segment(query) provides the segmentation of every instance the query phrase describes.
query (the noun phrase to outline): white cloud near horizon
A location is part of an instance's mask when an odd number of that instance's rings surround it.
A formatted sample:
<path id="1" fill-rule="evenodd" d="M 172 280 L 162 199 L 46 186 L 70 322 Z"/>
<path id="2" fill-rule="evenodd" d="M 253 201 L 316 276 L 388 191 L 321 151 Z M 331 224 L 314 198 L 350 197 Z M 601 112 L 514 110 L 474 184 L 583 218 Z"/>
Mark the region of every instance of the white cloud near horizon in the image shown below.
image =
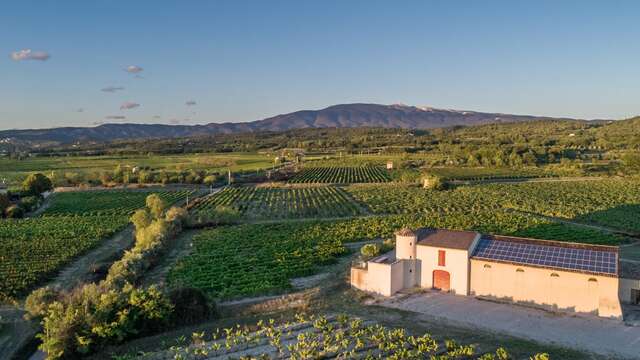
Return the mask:
<path id="1" fill-rule="evenodd" d="M 125 69 L 128 73 L 137 74 L 143 71 L 144 70 L 142 67 L 134 65 L 131 65 L 125 68 Z"/>
<path id="2" fill-rule="evenodd" d="M 106 92 L 112 93 L 118 91 L 124 90 L 125 88 L 121 86 L 108 86 L 106 87 L 101 89 L 101 91 Z"/>
<path id="3" fill-rule="evenodd" d="M 44 51 L 33 51 L 30 49 L 25 49 L 13 52 L 12 52 L 10 56 L 14 61 L 34 60 L 41 61 L 45 61 L 50 58 L 50 54 Z"/>
<path id="4" fill-rule="evenodd" d="M 138 107 L 141 105 L 138 103 L 132 102 L 126 101 L 128 102 L 124 102 L 120 107 L 120 110 L 124 110 L 133 109 Z"/>
<path id="5" fill-rule="evenodd" d="M 104 119 L 115 120 L 121 120 L 126 119 L 126 116 L 116 115 L 109 115 L 104 117 L 106 118 Z"/>

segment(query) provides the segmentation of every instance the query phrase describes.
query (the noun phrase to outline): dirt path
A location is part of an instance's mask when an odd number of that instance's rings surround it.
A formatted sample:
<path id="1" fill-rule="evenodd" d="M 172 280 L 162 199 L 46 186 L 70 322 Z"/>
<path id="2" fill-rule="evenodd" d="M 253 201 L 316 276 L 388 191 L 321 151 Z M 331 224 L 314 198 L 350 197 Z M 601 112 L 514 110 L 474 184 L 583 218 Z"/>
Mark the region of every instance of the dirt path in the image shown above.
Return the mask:
<path id="1" fill-rule="evenodd" d="M 191 252 L 192 238 L 199 231 L 195 230 L 186 230 L 170 242 L 166 253 L 162 258 L 159 263 L 150 270 L 143 276 L 142 285 L 147 286 L 154 285 L 152 284 L 164 285 L 166 281 L 166 277 L 169 271 L 178 260 Z"/>
<path id="2" fill-rule="evenodd" d="M 109 239 L 103 241 L 101 245 L 80 257 L 67 266 L 47 285 L 65 290 L 69 290 L 81 283 L 86 281 L 91 275 L 96 265 L 117 260 L 124 251 L 132 246 L 134 242 L 133 229 L 133 225 L 128 225 L 126 228 L 117 233 Z"/>

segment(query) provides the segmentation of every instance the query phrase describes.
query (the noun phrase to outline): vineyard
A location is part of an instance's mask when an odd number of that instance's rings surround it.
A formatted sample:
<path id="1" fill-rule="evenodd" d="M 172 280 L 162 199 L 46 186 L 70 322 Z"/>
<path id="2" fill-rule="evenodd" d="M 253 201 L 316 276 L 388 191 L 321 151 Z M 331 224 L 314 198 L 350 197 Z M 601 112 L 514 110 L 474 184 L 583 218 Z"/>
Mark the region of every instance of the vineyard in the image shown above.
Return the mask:
<path id="1" fill-rule="evenodd" d="M 303 187 L 281 188 L 233 187 L 227 187 L 218 193 L 200 200 L 190 209 L 195 212 L 204 211 L 221 206 L 229 207 L 238 211 L 247 218 L 254 219 L 282 219 L 320 217 L 344 217 L 362 215 L 362 210 L 350 197 L 344 190 L 334 187 Z"/>
<path id="2" fill-rule="evenodd" d="M 96 246 L 103 239 L 113 234 L 124 226 L 128 221 L 126 217 L 118 216 L 81 216 L 77 217 L 59 217 L 35 218 L 20 220 L 6 220 L 0 221 L 0 298 L 13 297 L 24 294 L 29 289 L 47 279 L 51 274 L 77 256 Z"/>
<path id="3" fill-rule="evenodd" d="M 175 286 L 180 285 L 199 288 L 217 298 L 228 298 L 270 293 L 290 288 L 289 278 L 313 274 L 318 266 L 329 262 L 346 251 L 339 240 L 324 234 L 321 227 L 314 224 L 282 223 L 278 224 L 243 225 L 232 227 L 225 227 L 202 231 L 193 238 L 193 253 L 180 260 L 169 274 L 169 283 Z"/>
<path id="4" fill-rule="evenodd" d="M 209 336 L 204 333 L 193 333 L 191 345 L 172 347 L 168 352 L 152 353 L 142 357 L 147 360 L 176 359 L 327 359 L 341 359 L 463 359 L 504 360 L 512 358 L 504 348 L 493 348 L 491 352 L 477 350 L 475 345 L 462 345 L 453 340 L 439 341 L 430 334 L 426 333 L 416 336 L 411 335 L 403 328 L 388 328 L 373 322 L 346 315 L 328 316 L 310 316 L 296 315 L 295 321 L 277 325 L 274 320 L 262 321 L 251 327 L 237 325 L 223 330 L 218 329 Z M 530 359 L 548 359 L 548 354 L 534 354 Z"/>
<path id="5" fill-rule="evenodd" d="M 581 222 L 587 222 L 629 231 L 640 232 L 640 180 L 601 180 L 582 182 L 578 181 L 546 183 L 498 184 L 459 187 L 449 191 L 437 191 L 408 186 L 390 186 L 384 188 L 366 185 L 352 185 L 347 190 L 356 200 L 367 205 L 374 213 L 381 214 L 454 213 L 485 211 L 498 211 L 504 209 L 513 209 L 532 213 L 571 219 Z"/>
<path id="6" fill-rule="evenodd" d="M 168 204 L 172 204 L 185 199 L 188 196 L 193 195 L 193 191 L 184 190 L 178 191 L 133 191 L 107 190 L 105 191 L 82 191 L 57 193 L 52 196 L 50 206 L 44 211 L 43 216 L 92 215 L 128 215 L 137 209 L 144 207 L 146 197 L 152 193 L 156 193 Z"/>
<path id="7" fill-rule="evenodd" d="M 305 168 L 293 177 L 290 181 L 292 183 L 331 183 L 340 184 L 363 183 L 380 183 L 390 181 L 390 177 L 382 167 L 364 166 L 362 167 L 315 167 Z"/>

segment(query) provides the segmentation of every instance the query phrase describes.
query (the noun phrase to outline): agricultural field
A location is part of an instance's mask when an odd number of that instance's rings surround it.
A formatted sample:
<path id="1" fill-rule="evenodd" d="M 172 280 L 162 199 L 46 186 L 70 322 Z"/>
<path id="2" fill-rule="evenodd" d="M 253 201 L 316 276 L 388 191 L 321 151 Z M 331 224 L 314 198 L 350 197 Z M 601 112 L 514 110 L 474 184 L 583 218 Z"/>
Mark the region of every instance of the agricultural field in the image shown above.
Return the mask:
<path id="1" fill-rule="evenodd" d="M 98 245 L 102 240 L 112 235 L 127 224 L 128 220 L 126 216 L 82 216 L 73 218 L 61 217 L 33 218 L 18 220 L 0 220 L 0 298 L 10 298 L 22 295 L 28 290 L 45 280 L 58 269 L 79 255 Z"/>
<path id="2" fill-rule="evenodd" d="M 482 167 L 439 167 L 425 169 L 425 172 L 431 174 L 438 176 L 446 180 L 454 180 L 477 181 L 485 180 L 506 179 L 537 178 L 546 177 L 553 177 L 560 176 L 559 172 L 538 167 L 514 168 Z"/>
<path id="3" fill-rule="evenodd" d="M 49 200 L 50 204 L 42 215 L 46 217 L 55 216 L 82 215 L 82 216 L 99 215 L 122 215 L 126 216 L 131 214 L 136 210 L 145 206 L 145 201 L 147 196 L 153 193 L 157 194 L 169 205 L 184 200 L 188 196 L 193 196 L 194 191 L 188 190 L 171 191 L 167 190 L 154 191 L 148 190 L 141 191 L 137 190 L 106 190 L 102 191 L 79 191 L 55 193 Z"/>
<path id="4" fill-rule="evenodd" d="M 246 187 L 228 187 L 213 195 L 202 199 L 191 208 L 192 212 L 201 212 L 221 206 L 228 207 L 236 210 L 245 217 L 249 219 L 283 219 L 321 217 L 344 217 L 361 215 L 363 211 L 342 188 L 332 187 Z"/>
<path id="5" fill-rule="evenodd" d="M 348 359 L 485 359 L 507 359 L 511 357 L 506 349 L 492 346 L 490 351 L 477 349 L 478 344 L 470 345 L 462 345 L 451 339 L 440 340 L 427 333 L 412 335 L 405 328 L 389 328 L 377 323 L 342 314 L 335 316 L 305 316 L 299 313 L 293 321 L 278 325 L 275 320 L 261 321 L 257 324 L 249 326 L 235 326 L 217 331 L 205 337 L 205 333 L 197 334 L 188 346 L 174 346 L 164 354 L 149 354 L 141 359 L 175 359 L 196 358 L 205 353 L 209 358 L 268 359 L 280 358 L 291 359 L 323 359 L 327 358 Z"/>
<path id="6" fill-rule="evenodd" d="M 340 184 L 363 183 L 381 183 L 390 181 L 390 177 L 384 168 L 371 166 L 365 166 L 361 167 L 309 167 L 305 168 L 294 176 L 289 182 L 292 183 L 331 183 Z"/>
<path id="7" fill-rule="evenodd" d="M 279 224 L 258 224 L 216 228 L 202 231 L 193 238 L 193 250 L 191 254 L 181 259 L 169 273 L 168 279 L 171 286 L 187 286 L 201 289 L 213 297 L 222 299 L 278 292 L 290 288 L 289 280 L 294 277 L 310 275 L 321 265 L 331 262 L 336 256 L 343 254 L 346 250 L 340 241 L 323 234 L 322 227 L 315 224 L 281 223 Z"/>
<path id="8" fill-rule="evenodd" d="M 21 160 L 0 157 L 0 181 L 6 177 L 9 185 L 13 186 L 17 185 L 30 173 L 40 172 L 46 175 L 53 173 L 61 174 L 67 172 L 85 175 L 92 172 L 113 171 L 119 165 L 125 168 L 139 167 L 170 171 L 197 170 L 218 171 L 223 172 L 230 170 L 234 172 L 241 171 L 251 171 L 271 168 L 273 164 L 273 157 L 259 154 L 208 154 L 167 155 L 96 156 L 29 157 Z"/>
<path id="9" fill-rule="evenodd" d="M 372 212 L 379 214 L 452 213 L 485 211 L 497 211 L 503 209 L 511 209 L 538 214 L 558 217 L 596 224 L 629 231 L 640 232 L 640 180 L 598 180 L 596 181 L 575 181 L 544 183 L 494 184 L 458 187 L 451 190 L 441 191 L 423 189 L 418 187 L 401 185 L 380 187 L 365 185 L 352 185 L 347 188 L 354 198 L 369 207 Z"/>

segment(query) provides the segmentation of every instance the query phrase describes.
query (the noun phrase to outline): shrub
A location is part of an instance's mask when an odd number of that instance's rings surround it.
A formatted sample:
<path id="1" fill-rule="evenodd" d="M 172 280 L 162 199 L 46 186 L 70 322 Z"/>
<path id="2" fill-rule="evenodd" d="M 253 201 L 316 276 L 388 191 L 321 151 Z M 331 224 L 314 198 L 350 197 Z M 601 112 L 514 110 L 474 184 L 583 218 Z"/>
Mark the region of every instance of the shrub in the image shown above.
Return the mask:
<path id="1" fill-rule="evenodd" d="M 8 195 L 4 194 L 0 194 L 0 216 L 2 216 L 7 208 L 11 205 Z"/>
<path id="2" fill-rule="evenodd" d="M 149 211 L 153 217 L 157 219 L 161 218 L 166 208 L 166 204 L 159 195 L 155 194 L 150 194 L 146 199 L 146 205 Z"/>
<path id="3" fill-rule="evenodd" d="M 39 198 L 38 198 L 34 196 L 21 197 L 19 206 L 26 212 L 32 211 L 38 207 L 40 202 Z"/>
<path id="4" fill-rule="evenodd" d="M 441 177 L 432 175 L 428 175 L 423 178 L 423 187 L 429 189 L 438 190 L 442 190 L 446 189 L 447 185 L 446 183 Z"/>
<path id="5" fill-rule="evenodd" d="M 146 227 L 150 225 L 152 221 L 151 215 L 150 214 L 147 209 L 140 209 L 136 211 L 135 211 L 133 215 L 131 217 L 131 221 L 134 225 L 136 229 L 141 229 Z"/>
<path id="6" fill-rule="evenodd" d="M 24 215 L 24 210 L 20 207 L 17 205 L 10 205 L 5 211 L 5 213 L 6 217 L 11 218 L 22 218 Z"/>
<path id="7" fill-rule="evenodd" d="M 172 324 L 181 325 L 194 324 L 210 317 L 216 315 L 215 305 L 210 307 L 206 296 L 201 290 L 193 288 L 178 288 L 171 291 L 168 296 L 174 308 L 172 319 Z"/>
<path id="8" fill-rule="evenodd" d="M 369 259 L 374 257 L 380 254 L 380 250 L 381 250 L 380 246 L 376 244 L 367 244 L 363 246 L 362 245 L 361 252 L 362 256 L 366 259 Z"/>
<path id="9" fill-rule="evenodd" d="M 49 287 L 43 287 L 33 291 L 26 299 L 24 307 L 27 313 L 25 316 L 26 319 L 40 318 L 46 315 L 48 307 L 55 301 L 59 298 L 59 293 L 55 290 Z"/>
<path id="10" fill-rule="evenodd" d="M 31 174 L 23 181 L 22 188 L 25 193 L 30 195 L 37 196 L 41 195 L 43 193 L 52 189 L 52 184 L 50 179 L 40 173 Z"/>
<path id="11" fill-rule="evenodd" d="M 64 294 L 61 299 L 49 305 L 46 316 L 43 321 L 43 332 L 37 336 L 43 341 L 39 348 L 46 352 L 48 359 L 69 358 L 77 358 L 81 354 L 86 354 L 98 347 L 109 344 L 120 342 L 128 337 L 144 334 L 163 327 L 167 325 L 172 309 L 172 305 L 157 288 L 137 289 L 129 285 L 121 289 L 113 289 L 101 284 L 87 284 L 69 293 Z"/>

